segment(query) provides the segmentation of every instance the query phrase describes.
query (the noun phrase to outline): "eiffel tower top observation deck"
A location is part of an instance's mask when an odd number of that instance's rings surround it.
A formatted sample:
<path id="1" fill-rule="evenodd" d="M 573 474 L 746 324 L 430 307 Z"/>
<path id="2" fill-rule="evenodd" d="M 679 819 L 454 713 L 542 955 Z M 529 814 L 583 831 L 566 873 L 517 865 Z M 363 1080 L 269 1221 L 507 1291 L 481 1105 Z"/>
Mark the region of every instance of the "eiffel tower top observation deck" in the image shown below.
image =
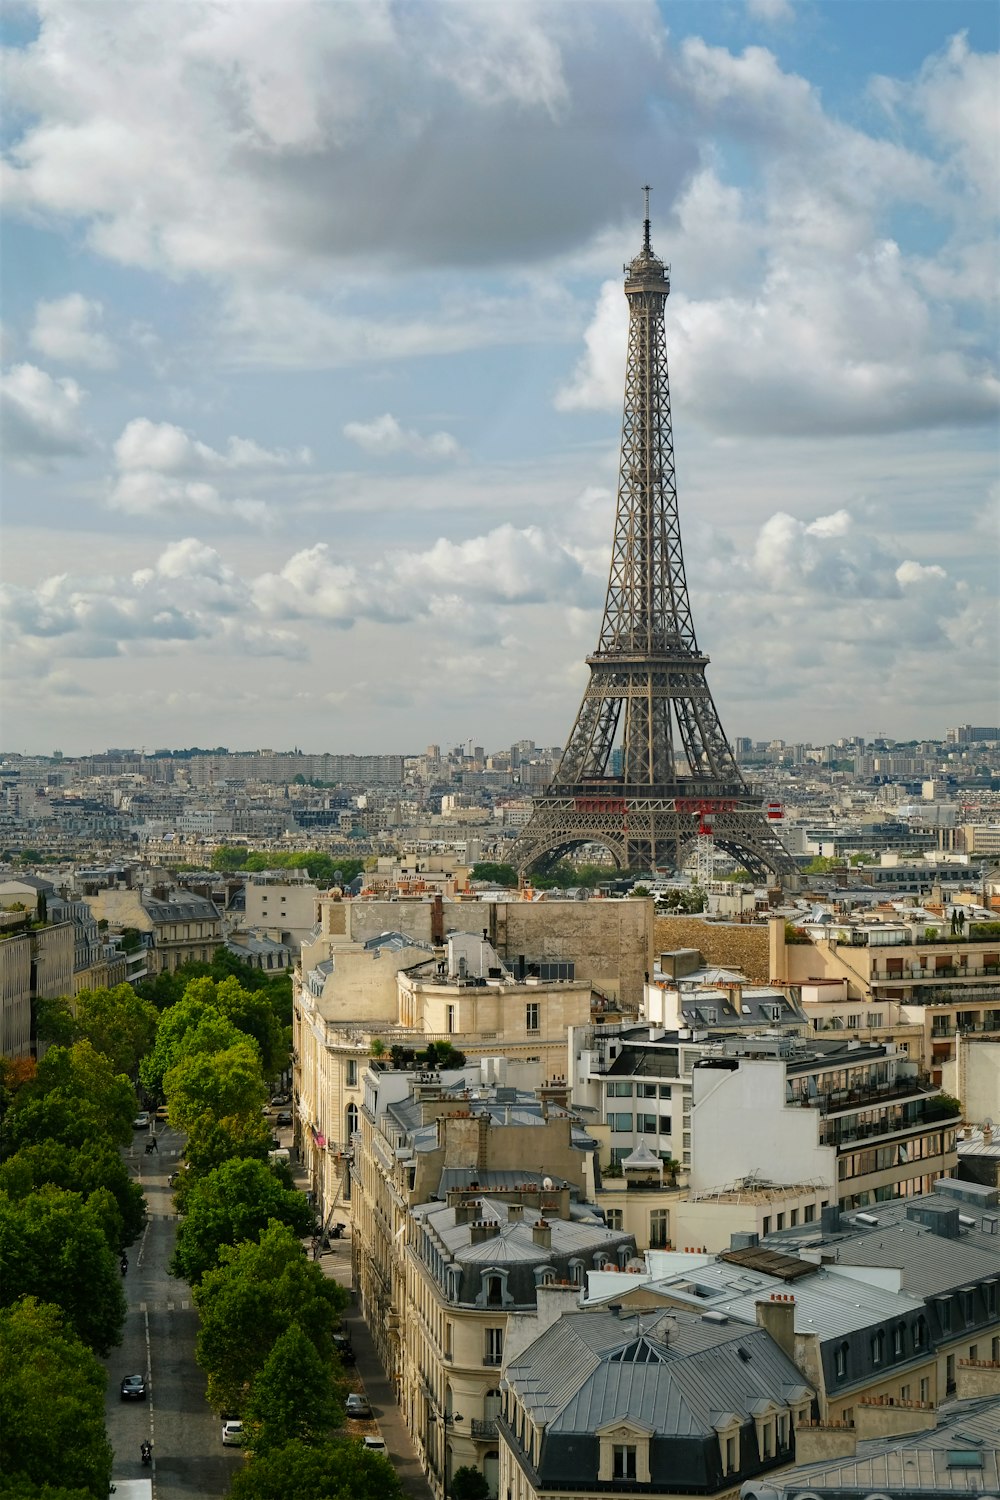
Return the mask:
<path id="1" fill-rule="evenodd" d="M 595 842 L 607 848 L 620 867 L 678 866 L 689 841 L 705 833 L 754 874 L 792 875 L 796 867 L 780 841 L 758 791 L 745 784 L 720 723 L 705 675 L 709 658 L 698 650 L 688 597 L 677 503 L 664 315 L 670 288 L 669 270 L 652 250 L 647 187 L 641 252 L 624 267 L 629 323 L 618 496 L 608 587 L 597 650 L 587 658 L 591 678 L 551 786 L 535 801 L 531 817 L 510 855 L 521 872 L 550 865 L 578 845 Z"/>

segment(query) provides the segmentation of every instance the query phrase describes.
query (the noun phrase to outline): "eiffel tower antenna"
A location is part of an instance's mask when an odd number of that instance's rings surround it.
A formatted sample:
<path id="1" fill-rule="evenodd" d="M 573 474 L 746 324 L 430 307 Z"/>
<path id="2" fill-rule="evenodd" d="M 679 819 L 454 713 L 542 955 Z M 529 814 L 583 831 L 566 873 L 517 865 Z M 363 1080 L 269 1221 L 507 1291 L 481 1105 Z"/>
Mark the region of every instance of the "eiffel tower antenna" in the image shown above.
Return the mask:
<path id="1" fill-rule="evenodd" d="M 607 594 L 596 652 L 587 658 L 591 678 L 551 785 L 535 801 L 529 821 L 513 845 L 511 859 L 521 873 L 550 866 L 576 847 L 592 842 L 606 848 L 620 868 L 678 867 L 690 842 L 706 835 L 754 875 L 792 876 L 797 869 L 771 823 L 782 814 L 776 804 L 765 810 L 760 789 L 745 783 L 722 728 L 706 679 L 707 657 L 698 649 L 688 596 L 677 504 L 664 316 L 670 285 L 669 268 L 652 252 L 648 186 L 644 186 L 643 248 L 624 268 L 629 324 L 618 497 Z"/>

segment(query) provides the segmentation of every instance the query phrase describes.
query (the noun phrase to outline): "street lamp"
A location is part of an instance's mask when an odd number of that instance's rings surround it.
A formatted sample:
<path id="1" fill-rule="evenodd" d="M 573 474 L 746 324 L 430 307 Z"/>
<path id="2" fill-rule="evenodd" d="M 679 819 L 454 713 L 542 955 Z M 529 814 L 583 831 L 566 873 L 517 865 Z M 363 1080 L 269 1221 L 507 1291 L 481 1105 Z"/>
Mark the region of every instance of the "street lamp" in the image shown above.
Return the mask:
<path id="1" fill-rule="evenodd" d="M 463 1421 L 463 1416 L 458 1413 L 442 1411 L 436 1407 L 430 1417 L 430 1421 L 440 1423 L 443 1429 L 441 1467 L 442 1489 L 442 1500 L 448 1500 L 448 1461 L 447 1446 L 448 1430 L 457 1423 Z"/>

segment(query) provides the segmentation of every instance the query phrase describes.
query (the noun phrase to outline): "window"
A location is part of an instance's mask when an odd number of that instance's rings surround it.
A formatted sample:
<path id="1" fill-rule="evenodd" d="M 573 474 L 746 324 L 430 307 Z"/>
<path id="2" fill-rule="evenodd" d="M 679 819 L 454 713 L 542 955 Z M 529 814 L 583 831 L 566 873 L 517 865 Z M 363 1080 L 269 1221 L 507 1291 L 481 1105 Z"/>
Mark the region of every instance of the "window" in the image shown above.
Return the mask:
<path id="1" fill-rule="evenodd" d="M 765 1237 L 771 1233 L 771 1219 L 768 1215 L 763 1218 L 762 1232 Z"/>
<path id="2" fill-rule="evenodd" d="M 789 1215 L 789 1227 L 796 1227 L 798 1224 L 799 1213 L 798 1209 L 791 1209 Z"/>
<path id="3" fill-rule="evenodd" d="M 975 1322 L 975 1314 L 974 1305 L 975 1295 L 973 1290 L 969 1289 L 962 1293 L 963 1299 L 964 1316 L 967 1323 Z"/>
<path id="4" fill-rule="evenodd" d="M 633 1126 L 633 1117 L 631 1113 L 610 1112 L 608 1116 L 608 1122 L 612 1131 L 617 1132 L 627 1132 L 631 1133 Z"/>
<path id="5" fill-rule="evenodd" d="M 347 1061 L 346 1078 L 346 1083 L 348 1087 L 357 1087 L 357 1062 L 353 1058 Z"/>
<path id="6" fill-rule="evenodd" d="M 649 1099 L 655 1099 L 657 1096 L 657 1085 L 648 1083 L 637 1084 L 637 1095 L 642 1098 Z"/>
<path id="7" fill-rule="evenodd" d="M 649 1247 L 655 1249 L 663 1249 L 667 1246 L 669 1234 L 669 1210 L 657 1209 L 649 1211 Z"/>
<path id="8" fill-rule="evenodd" d="M 501 1365 L 503 1357 L 503 1343 L 504 1331 L 502 1327 L 486 1327 L 485 1332 L 485 1342 L 484 1363 L 488 1365 Z"/>
<path id="9" fill-rule="evenodd" d="M 871 1357 L 873 1365 L 879 1365 L 884 1361 L 885 1341 L 884 1332 L 880 1329 L 874 1336 L 871 1341 Z"/>
<path id="10" fill-rule="evenodd" d="M 607 1097 L 624 1097 L 631 1098 L 633 1095 L 633 1086 L 631 1082 L 625 1081 L 615 1080 L 607 1083 L 606 1088 Z"/>
<path id="11" fill-rule="evenodd" d="M 766 1459 L 771 1457 L 773 1452 L 772 1435 L 772 1424 L 769 1420 L 762 1424 L 762 1457 Z"/>
<path id="12" fill-rule="evenodd" d="M 450 1035 L 456 1031 L 456 1007 L 453 1003 L 446 1006 L 446 1030 Z"/>
<path id="13" fill-rule="evenodd" d="M 930 1394 L 930 1382 L 928 1377 L 921 1378 L 919 1386 L 921 1402 L 928 1402 Z"/>
<path id="14" fill-rule="evenodd" d="M 783 1230 L 785 1226 L 784 1222 L 785 1216 L 783 1212 L 776 1215 L 776 1227 L 777 1231 Z"/>
<path id="15" fill-rule="evenodd" d="M 920 1316 L 914 1326 L 913 1333 L 915 1350 L 921 1350 L 926 1346 L 927 1332 L 927 1325 L 924 1317 Z"/>
<path id="16" fill-rule="evenodd" d="M 835 1353 L 835 1375 L 837 1379 L 842 1379 L 846 1378 L 848 1366 L 849 1345 L 845 1340 L 837 1349 Z"/>
<path id="17" fill-rule="evenodd" d="M 659 1133 L 662 1135 L 670 1135 L 672 1132 L 672 1120 L 671 1116 L 659 1115 Z"/>
<path id="18" fill-rule="evenodd" d="M 738 1448 L 738 1439 L 736 1435 L 726 1436 L 725 1443 L 725 1468 L 727 1473 L 731 1473 L 738 1469 L 739 1465 Z"/>
<path id="19" fill-rule="evenodd" d="M 909 1401 L 911 1396 L 911 1386 L 907 1383 L 900 1386 L 900 1399 L 903 1401 Z"/>
<path id="20" fill-rule="evenodd" d="M 893 1354 L 894 1358 L 899 1358 L 903 1356 L 905 1345 L 905 1330 L 904 1325 L 900 1323 L 895 1326 L 893 1330 Z"/>
<path id="21" fill-rule="evenodd" d="M 803 1223 L 812 1223 L 815 1219 L 815 1204 L 808 1204 L 804 1206 L 803 1217 Z"/>
<path id="22" fill-rule="evenodd" d="M 488 1306 L 498 1306 L 502 1305 L 503 1299 L 503 1288 L 502 1279 L 498 1276 L 494 1275 L 486 1277 L 487 1285 L 487 1290 L 486 1301 Z"/>
<path id="23" fill-rule="evenodd" d="M 537 1033 L 540 1029 L 540 1007 L 538 1002 L 528 1002 L 525 1007 L 526 1017 L 526 1030 L 530 1033 Z"/>
<path id="24" fill-rule="evenodd" d="M 636 1129 L 642 1133 L 651 1134 L 657 1134 L 657 1115 L 649 1113 L 641 1113 L 636 1115 Z"/>
<path id="25" fill-rule="evenodd" d="M 606 1211 L 606 1220 L 608 1228 L 613 1231 L 623 1231 L 623 1209 L 612 1208 Z"/>
<path id="26" fill-rule="evenodd" d="M 659 1098 L 662 1100 L 671 1098 L 671 1085 L 659 1085 Z"/>
<path id="27" fill-rule="evenodd" d="M 612 1451 L 612 1471 L 614 1479 L 635 1480 L 637 1476 L 637 1450 L 635 1445 L 629 1444 L 614 1444 Z"/>

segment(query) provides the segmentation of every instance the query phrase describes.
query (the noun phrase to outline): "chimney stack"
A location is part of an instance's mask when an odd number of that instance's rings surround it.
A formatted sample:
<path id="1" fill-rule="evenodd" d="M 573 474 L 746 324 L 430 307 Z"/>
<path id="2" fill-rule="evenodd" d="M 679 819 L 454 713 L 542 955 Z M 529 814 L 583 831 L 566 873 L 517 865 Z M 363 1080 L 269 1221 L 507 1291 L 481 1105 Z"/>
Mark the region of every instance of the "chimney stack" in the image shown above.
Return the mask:
<path id="1" fill-rule="evenodd" d="M 760 1300 L 755 1303 L 757 1324 L 766 1330 L 786 1355 L 794 1361 L 795 1353 L 795 1334 L 794 1330 L 795 1298 L 789 1294 L 778 1294 L 772 1293 L 769 1300 Z"/>
<path id="2" fill-rule="evenodd" d="M 548 1221 L 540 1218 L 532 1227 L 532 1238 L 535 1245 L 547 1249 L 551 1249 L 551 1227 Z"/>

